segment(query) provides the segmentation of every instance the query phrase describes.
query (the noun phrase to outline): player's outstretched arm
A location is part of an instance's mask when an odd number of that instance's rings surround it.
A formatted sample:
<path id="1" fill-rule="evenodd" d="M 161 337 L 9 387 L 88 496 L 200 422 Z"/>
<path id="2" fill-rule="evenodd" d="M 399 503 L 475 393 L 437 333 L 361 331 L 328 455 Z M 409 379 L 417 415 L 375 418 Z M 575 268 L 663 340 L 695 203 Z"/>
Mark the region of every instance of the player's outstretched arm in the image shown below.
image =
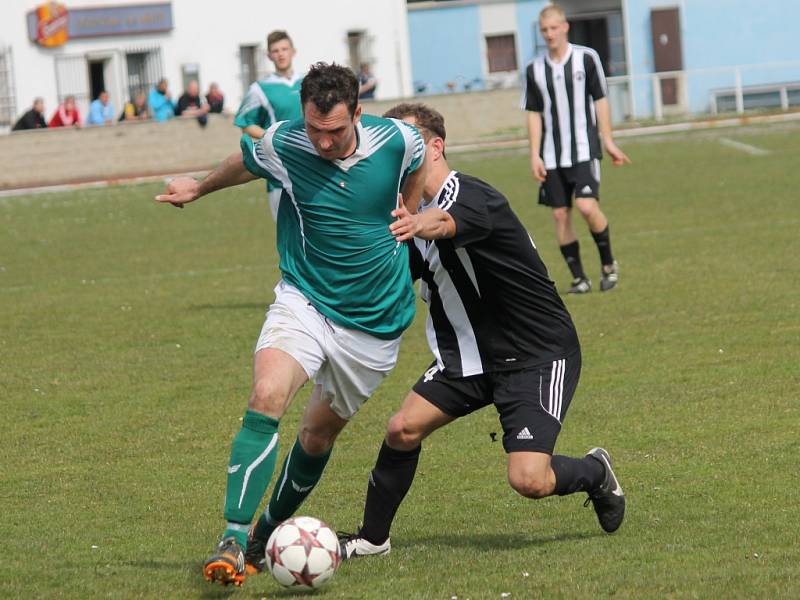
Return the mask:
<path id="1" fill-rule="evenodd" d="M 405 205 L 402 194 L 399 200 L 399 207 L 391 213 L 397 220 L 390 225 L 390 231 L 398 242 L 404 242 L 415 237 L 427 240 L 434 240 L 454 237 L 456 232 L 455 221 L 449 213 L 439 208 L 431 208 L 419 213 L 411 214 Z"/>
<path id="2" fill-rule="evenodd" d="M 186 204 L 217 190 L 246 183 L 257 178 L 245 168 L 241 151 L 228 157 L 213 171 L 200 181 L 190 177 L 178 177 L 169 181 L 165 193 L 155 197 L 156 201 L 163 203 L 168 203 L 181 208 Z"/>
<path id="3" fill-rule="evenodd" d="M 607 98 L 603 97 L 595 101 L 595 107 L 597 116 L 599 132 L 602 139 L 604 148 L 612 159 L 612 163 L 616 166 L 621 166 L 632 162 L 615 143 L 612 134 L 610 110 Z"/>

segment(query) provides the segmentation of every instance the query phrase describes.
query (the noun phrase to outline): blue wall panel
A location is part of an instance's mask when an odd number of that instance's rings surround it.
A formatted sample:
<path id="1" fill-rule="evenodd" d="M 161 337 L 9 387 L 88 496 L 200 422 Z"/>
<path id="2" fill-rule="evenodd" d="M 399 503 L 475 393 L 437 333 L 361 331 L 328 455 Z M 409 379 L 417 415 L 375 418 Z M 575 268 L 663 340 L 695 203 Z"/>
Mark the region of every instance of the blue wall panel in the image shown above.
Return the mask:
<path id="1" fill-rule="evenodd" d="M 447 82 L 455 82 L 457 90 L 463 90 L 465 83 L 470 84 L 475 81 L 482 81 L 481 42 L 479 9 L 477 5 L 470 5 L 421 10 L 410 10 L 408 14 L 411 48 L 412 75 L 415 88 L 420 84 L 428 85 L 427 93 L 442 93 L 448 91 Z"/>
<path id="2" fill-rule="evenodd" d="M 679 2 L 684 68 L 688 70 L 704 70 L 687 76 L 689 109 L 693 112 L 709 111 L 711 92 L 716 89 L 733 87 L 735 82 L 733 70 L 725 68 L 739 65 L 761 65 L 768 63 L 800 61 L 796 38 L 797 24 L 800 20 L 800 3 L 796 0 L 767 0 L 755 4 L 750 0 L 726 0 L 724 4 L 716 0 L 685 0 Z M 666 6 L 663 0 L 628 0 L 627 4 L 632 64 L 628 72 L 638 76 L 653 73 L 654 65 L 651 41 L 650 10 Z M 800 66 L 784 66 L 768 68 L 752 67 L 742 69 L 742 81 L 744 86 L 789 81 L 800 81 Z M 653 112 L 652 83 L 647 79 L 635 77 L 634 90 L 637 116 L 651 116 Z"/>
<path id="3" fill-rule="evenodd" d="M 539 32 L 538 20 L 538 16 L 540 12 L 548 2 L 545 0 L 529 0 L 516 2 L 517 33 L 518 47 L 520 50 L 520 69 L 524 70 L 525 66 L 535 57 L 536 44 L 535 40 L 538 36 L 541 45 L 541 36 Z"/>

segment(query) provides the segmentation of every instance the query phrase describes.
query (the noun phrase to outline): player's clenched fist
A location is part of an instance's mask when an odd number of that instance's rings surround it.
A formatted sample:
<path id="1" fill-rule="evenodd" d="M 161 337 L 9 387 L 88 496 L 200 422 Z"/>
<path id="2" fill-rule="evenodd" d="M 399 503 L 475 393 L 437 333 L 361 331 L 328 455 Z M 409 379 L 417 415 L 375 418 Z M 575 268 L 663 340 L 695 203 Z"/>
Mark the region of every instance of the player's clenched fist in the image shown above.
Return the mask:
<path id="1" fill-rule="evenodd" d="M 184 204 L 196 200 L 199 196 L 199 182 L 190 177 L 179 177 L 168 180 L 165 194 L 157 195 L 155 198 L 158 202 L 169 203 L 182 209 Z"/>

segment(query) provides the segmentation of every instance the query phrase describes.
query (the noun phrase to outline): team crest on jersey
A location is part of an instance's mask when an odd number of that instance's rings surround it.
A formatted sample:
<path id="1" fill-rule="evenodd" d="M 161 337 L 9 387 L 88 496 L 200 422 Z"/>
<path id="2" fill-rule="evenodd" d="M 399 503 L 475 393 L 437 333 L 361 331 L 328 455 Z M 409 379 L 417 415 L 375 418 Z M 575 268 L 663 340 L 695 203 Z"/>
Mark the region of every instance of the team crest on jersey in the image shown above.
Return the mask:
<path id="1" fill-rule="evenodd" d="M 585 78 L 585 73 L 582 71 L 577 71 L 574 76 L 575 81 L 583 81 Z"/>

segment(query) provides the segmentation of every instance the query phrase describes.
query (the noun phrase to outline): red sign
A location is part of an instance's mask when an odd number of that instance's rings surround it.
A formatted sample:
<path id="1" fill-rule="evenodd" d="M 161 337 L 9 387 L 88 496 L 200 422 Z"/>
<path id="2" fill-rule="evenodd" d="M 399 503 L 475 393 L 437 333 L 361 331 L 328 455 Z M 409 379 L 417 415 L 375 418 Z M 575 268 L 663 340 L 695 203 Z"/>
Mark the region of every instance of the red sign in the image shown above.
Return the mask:
<path id="1" fill-rule="evenodd" d="M 43 47 L 54 47 L 63 45 L 68 39 L 68 11 L 64 5 L 56 2 L 49 2 L 36 8 L 37 26 L 37 33 L 36 42 Z"/>

